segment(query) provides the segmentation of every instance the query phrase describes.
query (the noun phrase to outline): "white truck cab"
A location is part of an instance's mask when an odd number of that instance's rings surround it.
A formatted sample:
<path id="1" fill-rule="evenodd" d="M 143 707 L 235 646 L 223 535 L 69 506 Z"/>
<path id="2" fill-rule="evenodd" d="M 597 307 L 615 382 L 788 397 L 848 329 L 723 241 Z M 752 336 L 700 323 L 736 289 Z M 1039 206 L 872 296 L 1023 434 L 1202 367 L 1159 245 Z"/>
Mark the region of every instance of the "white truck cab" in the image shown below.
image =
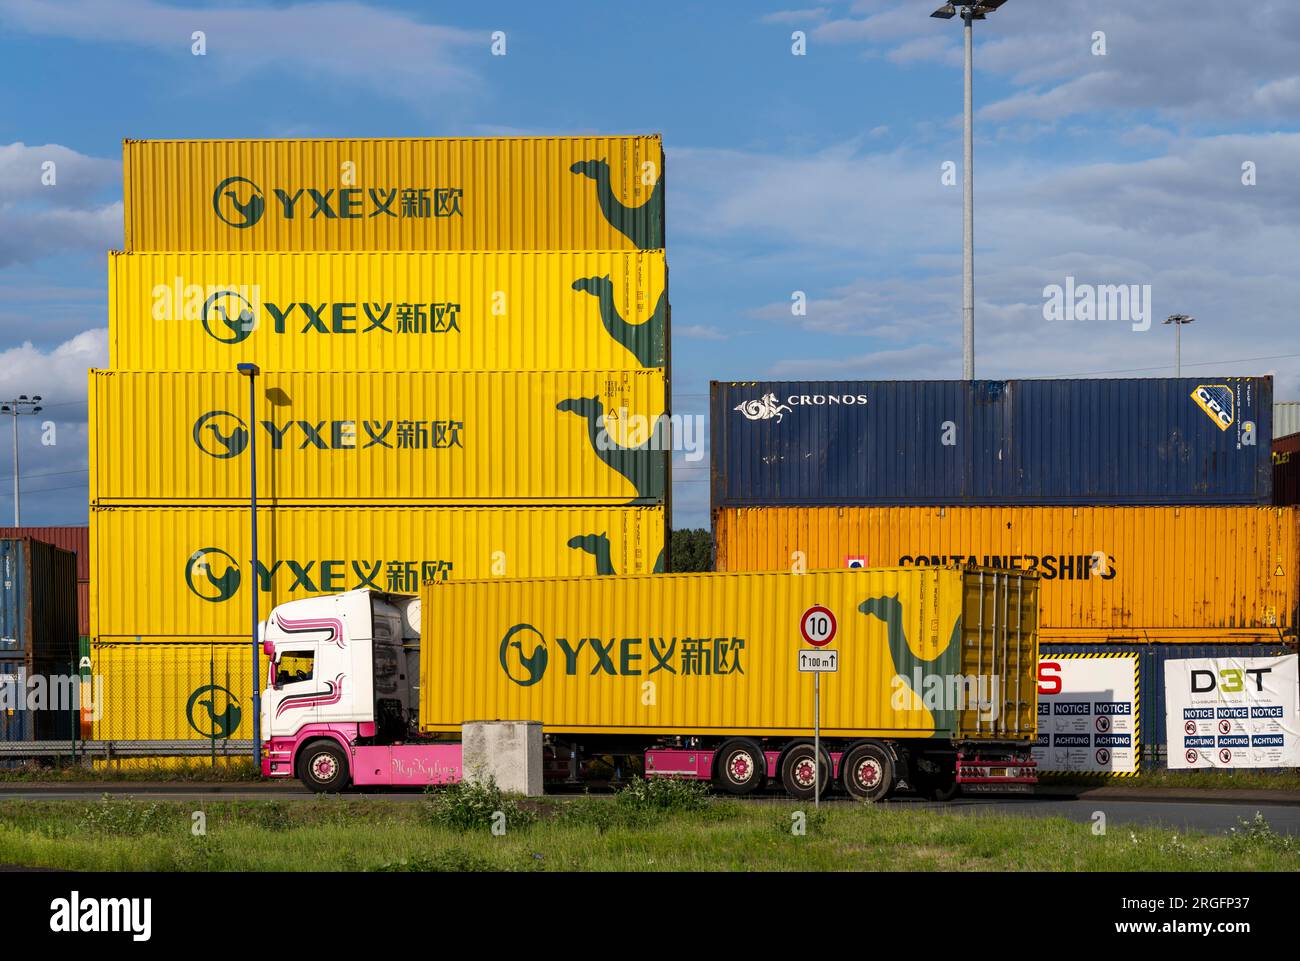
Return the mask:
<path id="1" fill-rule="evenodd" d="M 263 650 L 269 661 L 261 711 L 261 731 L 264 744 L 262 771 L 268 777 L 298 777 L 316 790 L 337 790 L 340 784 L 443 783 L 459 776 L 459 744 L 453 758 L 441 750 L 431 762 L 423 745 L 412 753 L 418 734 L 418 699 L 420 600 L 416 597 L 356 589 L 346 593 L 314 597 L 278 605 L 263 626 Z"/>

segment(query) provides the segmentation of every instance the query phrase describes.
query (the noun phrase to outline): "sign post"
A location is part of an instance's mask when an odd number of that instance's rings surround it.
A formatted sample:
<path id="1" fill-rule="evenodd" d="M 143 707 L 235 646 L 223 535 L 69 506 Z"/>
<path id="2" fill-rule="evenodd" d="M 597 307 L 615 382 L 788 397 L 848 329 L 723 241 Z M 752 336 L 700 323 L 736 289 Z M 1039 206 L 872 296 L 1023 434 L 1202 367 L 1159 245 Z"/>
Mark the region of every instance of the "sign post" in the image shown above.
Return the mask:
<path id="1" fill-rule="evenodd" d="M 814 756 L 813 760 L 814 780 L 814 807 L 819 810 L 821 788 L 820 755 L 820 674 L 838 670 L 838 652 L 821 650 L 811 651 L 800 650 L 798 664 L 800 672 L 810 672 L 814 674 Z M 837 631 L 837 622 L 834 613 L 822 605 L 814 605 L 802 614 L 799 627 L 803 640 L 817 649 L 823 649 L 833 641 Z"/>

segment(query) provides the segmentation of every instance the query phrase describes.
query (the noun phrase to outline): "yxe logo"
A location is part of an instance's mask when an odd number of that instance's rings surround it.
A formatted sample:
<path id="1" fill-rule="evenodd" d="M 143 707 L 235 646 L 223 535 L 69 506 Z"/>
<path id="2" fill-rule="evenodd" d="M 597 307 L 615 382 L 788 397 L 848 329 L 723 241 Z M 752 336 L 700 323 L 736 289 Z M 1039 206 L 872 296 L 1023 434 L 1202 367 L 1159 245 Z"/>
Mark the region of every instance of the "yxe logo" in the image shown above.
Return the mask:
<path id="1" fill-rule="evenodd" d="M 452 576 L 454 562 L 444 559 L 427 559 L 423 560 L 318 558 L 312 559 L 276 558 L 268 564 L 258 561 L 254 568 L 254 582 L 262 593 L 304 594 L 337 593 L 359 589 L 411 594 L 419 592 L 421 584 L 431 581 L 446 581 Z M 215 603 L 230 600 L 241 587 L 242 573 L 236 560 L 225 551 L 215 547 L 203 547 L 188 556 L 184 572 L 187 585 L 195 597 Z"/>
<path id="2" fill-rule="evenodd" d="M 199 598 L 214 603 L 229 600 L 239 589 L 242 577 L 238 562 L 225 551 L 214 547 L 204 547 L 196 551 L 189 557 L 185 567 L 185 580 L 190 591 Z"/>
<path id="3" fill-rule="evenodd" d="M 1233 391 L 1226 385 L 1199 385 L 1190 396 L 1194 401 L 1221 431 L 1226 431 L 1235 421 L 1235 405 Z"/>
<path id="4" fill-rule="evenodd" d="M 575 638 L 559 636 L 554 639 L 558 654 L 557 667 L 566 677 L 637 677 L 659 673 L 698 678 L 713 676 L 745 674 L 743 662 L 747 644 L 745 638 L 724 636 L 714 637 L 662 636 L 604 638 L 592 636 Z M 517 686 L 528 687 L 538 683 L 546 673 L 550 657 L 549 645 L 543 634 L 531 624 L 521 623 L 510 628 L 501 641 L 498 656 L 503 671 Z"/>
<path id="5" fill-rule="evenodd" d="M 212 197 L 212 205 L 217 217 L 230 226 L 239 229 L 251 227 L 255 225 L 261 220 L 266 208 L 266 202 L 261 188 L 251 180 L 238 176 L 224 178 L 217 186 Z"/>
<path id="6" fill-rule="evenodd" d="M 385 216 L 395 218 L 445 218 L 462 214 L 463 187 L 399 187 L 346 188 L 321 190 L 309 187 L 290 190 L 275 186 L 271 192 L 277 210 L 285 220 L 306 219 L 329 219 L 358 220 Z M 245 229 L 256 225 L 266 213 L 267 199 L 261 187 L 244 176 L 229 176 L 218 183 L 212 195 L 212 209 L 221 221 L 236 229 Z"/>
<path id="7" fill-rule="evenodd" d="M 204 738 L 226 739 L 231 737 L 240 724 L 242 713 L 235 695 L 226 688 L 216 684 L 208 684 L 198 688 L 189 696 L 186 707 L 186 715 L 190 726 Z M 204 708 L 202 718 L 196 718 L 196 708 Z"/>
<path id="8" fill-rule="evenodd" d="M 250 434 L 247 425 L 239 416 L 225 410 L 213 410 L 205 413 L 198 418 L 193 427 L 192 436 L 195 444 L 205 453 L 217 459 L 228 459 L 238 456 L 247 448 Z"/>
<path id="9" fill-rule="evenodd" d="M 508 631 L 501 641 L 499 652 L 499 660 L 503 671 L 513 682 L 522 687 L 529 687 L 539 682 L 545 674 L 549 658 L 545 637 L 530 624 L 517 624 Z M 526 634 L 517 640 L 515 636 L 530 631 L 536 639 L 531 641 Z"/>
<path id="10" fill-rule="evenodd" d="M 280 424 L 270 421 L 257 422 L 268 436 L 270 450 L 305 449 L 348 451 L 363 451 L 373 447 L 401 450 L 445 450 L 464 447 L 464 422 L 452 420 L 402 420 L 335 420 L 327 421 L 293 420 Z M 201 414 L 192 427 L 192 441 L 205 453 L 216 459 L 229 459 L 239 456 L 249 447 L 250 433 L 246 423 L 238 416 L 228 411 L 214 410 Z M 358 427 L 365 433 L 360 437 Z"/>
<path id="11" fill-rule="evenodd" d="M 201 318 L 204 329 L 209 335 L 221 343 L 229 345 L 239 344 L 248 338 L 256 327 L 257 317 L 253 305 L 241 294 L 232 290 L 222 290 L 212 294 L 203 304 Z"/>
<path id="12" fill-rule="evenodd" d="M 766 393 L 761 399 L 747 401 L 738 405 L 733 409 L 743 414 L 746 419 L 753 421 L 758 420 L 776 419 L 779 423 L 786 412 L 791 410 L 790 406 L 780 403 L 774 393 Z"/>

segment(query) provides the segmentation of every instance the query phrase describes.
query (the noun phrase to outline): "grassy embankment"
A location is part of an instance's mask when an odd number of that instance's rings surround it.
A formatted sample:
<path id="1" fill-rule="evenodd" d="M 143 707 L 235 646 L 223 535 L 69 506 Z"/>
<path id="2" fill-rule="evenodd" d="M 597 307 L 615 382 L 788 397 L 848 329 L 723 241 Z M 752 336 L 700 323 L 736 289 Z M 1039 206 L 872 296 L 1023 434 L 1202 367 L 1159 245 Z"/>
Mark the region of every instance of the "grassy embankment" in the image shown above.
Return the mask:
<path id="1" fill-rule="evenodd" d="M 0 802 L 0 864 L 95 870 L 608 870 L 612 871 L 755 870 L 984 870 L 1163 871 L 1300 870 L 1300 844 L 1256 821 L 1227 836 L 1185 834 L 1163 829 L 1114 827 L 1105 836 L 1063 819 L 945 811 L 913 806 L 835 804 L 817 813 L 793 802 L 754 803 L 708 798 L 691 786 L 638 782 L 616 797 L 582 797 L 519 801 L 475 789 L 442 790 L 413 803 L 354 797 L 246 802 L 156 802 L 127 800 Z M 492 834 L 496 812 L 504 812 L 504 835 Z M 206 833 L 195 835 L 196 813 L 201 812 Z M 792 830 L 802 820 L 805 834 Z"/>

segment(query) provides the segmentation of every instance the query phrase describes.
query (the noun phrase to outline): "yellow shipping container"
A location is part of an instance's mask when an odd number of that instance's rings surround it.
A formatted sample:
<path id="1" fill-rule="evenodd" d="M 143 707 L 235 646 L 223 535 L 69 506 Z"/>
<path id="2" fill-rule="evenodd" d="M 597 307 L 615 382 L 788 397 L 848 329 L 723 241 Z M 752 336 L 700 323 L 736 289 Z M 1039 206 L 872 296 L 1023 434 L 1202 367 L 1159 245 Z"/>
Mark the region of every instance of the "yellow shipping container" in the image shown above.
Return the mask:
<path id="1" fill-rule="evenodd" d="M 663 151 L 660 136 L 397 139 L 202 140 L 124 141 L 125 238 L 127 250 L 600 250 L 659 249 L 664 242 Z"/>
<path id="2" fill-rule="evenodd" d="M 664 508 L 290 508 L 267 508 L 259 512 L 257 580 L 263 617 L 280 602 L 365 587 L 416 594 L 423 579 L 650 573 L 663 568 L 667 516 Z M 250 522 L 247 508 L 91 508 L 91 630 L 94 637 L 127 636 L 159 641 L 170 636 L 236 636 L 248 632 L 250 615 Z"/>
<path id="3" fill-rule="evenodd" d="M 249 499 L 249 424 L 256 424 L 259 497 L 283 505 L 311 503 L 492 504 L 661 504 L 666 497 L 667 425 L 658 421 L 665 412 L 665 378 L 659 370 L 596 373 L 268 373 L 257 377 L 257 415 L 249 417 L 249 380 L 236 373 L 90 373 L 90 490 L 92 505 L 153 504 L 240 504 Z"/>
<path id="4" fill-rule="evenodd" d="M 98 700 L 93 709 L 93 738 L 119 740 L 252 740 L 250 642 L 230 640 L 169 639 L 158 643 L 139 643 L 130 637 L 95 642 L 91 650 L 91 671 Z"/>
<path id="5" fill-rule="evenodd" d="M 853 563 L 872 565 L 934 565 L 968 563 L 1036 571 L 1041 577 L 1043 642 L 1148 640 L 1157 642 L 1272 641 L 1296 631 L 1299 514 L 1296 508 L 1218 507 L 772 508 L 718 510 L 714 517 L 717 568 L 730 571 L 799 567 L 838 569 Z"/>
<path id="6" fill-rule="evenodd" d="M 426 586 L 422 592 L 420 719 L 424 731 L 458 731 L 467 720 L 537 719 L 549 733 L 589 733 L 806 735 L 813 716 L 813 678 L 797 669 L 799 654 L 813 649 L 801 639 L 800 622 L 813 606 L 825 607 L 837 625 L 830 647 L 840 657 L 839 670 L 822 676 L 821 732 L 828 737 L 940 737 L 1029 741 L 1037 735 L 1037 578 L 1018 574 L 917 568 L 809 573 L 691 574 L 609 578 L 494 580 Z"/>
<path id="7" fill-rule="evenodd" d="M 230 371 L 238 362 L 254 362 L 269 371 L 365 370 L 372 371 L 615 370 L 665 366 L 668 322 L 667 274 L 663 252 L 447 253 L 416 251 L 361 253 L 111 253 L 109 259 L 110 364 L 117 371 Z"/>

